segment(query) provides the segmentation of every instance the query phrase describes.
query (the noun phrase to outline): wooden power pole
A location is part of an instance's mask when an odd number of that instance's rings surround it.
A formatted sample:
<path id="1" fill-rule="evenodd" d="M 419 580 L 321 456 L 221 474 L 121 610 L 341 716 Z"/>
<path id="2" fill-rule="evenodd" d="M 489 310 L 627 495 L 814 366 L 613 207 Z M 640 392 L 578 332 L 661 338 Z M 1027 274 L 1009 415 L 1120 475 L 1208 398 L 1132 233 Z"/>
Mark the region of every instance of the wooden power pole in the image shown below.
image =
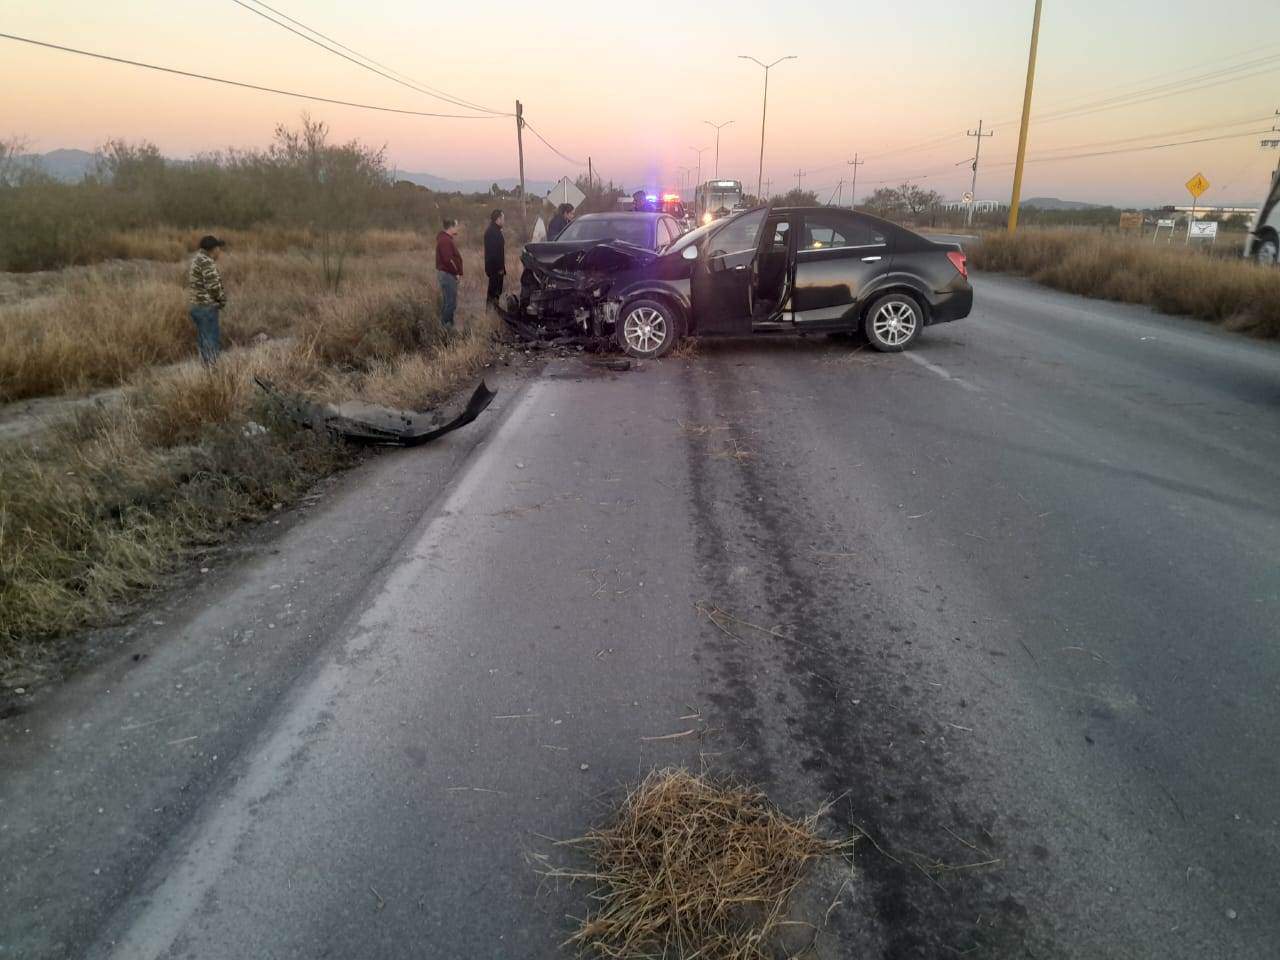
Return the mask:
<path id="1" fill-rule="evenodd" d="M 529 234 L 527 220 L 524 164 L 523 151 L 523 110 L 521 102 L 516 99 L 516 118 L 521 205 L 521 224 L 524 237 L 528 238 Z"/>

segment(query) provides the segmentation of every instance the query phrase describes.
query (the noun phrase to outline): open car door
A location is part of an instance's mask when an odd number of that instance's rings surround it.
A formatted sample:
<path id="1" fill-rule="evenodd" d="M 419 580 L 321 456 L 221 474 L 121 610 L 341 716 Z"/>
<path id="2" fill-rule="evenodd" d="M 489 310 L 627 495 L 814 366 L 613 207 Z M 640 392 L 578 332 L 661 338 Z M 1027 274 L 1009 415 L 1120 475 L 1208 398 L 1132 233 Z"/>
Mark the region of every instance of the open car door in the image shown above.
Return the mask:
<path id="1" fill-rule="evenodd" d="M 695 331 L 703 334 L 744 335 L 751 333 L 753 305 L 760 232 L 769 208 L 761 207 L 728 219 L 705 239 L 690 282 Z"/>

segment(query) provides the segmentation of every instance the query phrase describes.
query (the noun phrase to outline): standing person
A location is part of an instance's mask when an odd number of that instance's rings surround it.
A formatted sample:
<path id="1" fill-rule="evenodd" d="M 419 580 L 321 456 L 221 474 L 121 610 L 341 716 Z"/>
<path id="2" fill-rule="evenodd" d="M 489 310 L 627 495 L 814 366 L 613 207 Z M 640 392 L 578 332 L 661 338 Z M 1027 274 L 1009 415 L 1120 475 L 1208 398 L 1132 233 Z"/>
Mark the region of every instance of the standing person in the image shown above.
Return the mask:
<path id="1" fill-rule="evenodd" d="M 572 204 L 566 203 L 560 203 L 556 214 L 551 221 L 548 227 L 548 240 L 556 240 L 574 218 L 574 208 Z"/>
<path id="2" fill-rule="evenodd" d="M 490 215 L 490 222 L 484 234 L 484 263 L 488 284 L 486 298 L 488 304 L 496 306 L 501 295 L 505 276 L 505 239 L 503 231 L 505 223 L 504 212 L 500 209 L 494 209 Z"/>
<path id="3" fill-rule="evenodd" d="M 647 208 L 647 198 L 644 190 L 641 189 L 634 192 L 632 196 L 633 204 L 633 210 L 636 212 L 644 212 Z"/>
<path id="4" fill-rule="evenodd" d="M 220 352 L 220 331 L 219 322 L 220 312 L 226 305 L 227 299 L 215 261 L 219 258 L 225 242 L 211 235 L 206 235 L 199 241 L 198 250 L 191 262 L 188 274 L 189 315 L 195 325 L 199 355 L 206 366 L 213 365 Z"/>
<path id="5" fill-rule="evenodd" d="M 447 329 L 453 329 L 456 309 L 459 281 L 463 274 L 463 261 L 454 241 L 459 229 L 458 220 L 451 218 L 444 218 L 442 228 L 436 239 L 436 265 L 441 295 L 441 325 Z"/>

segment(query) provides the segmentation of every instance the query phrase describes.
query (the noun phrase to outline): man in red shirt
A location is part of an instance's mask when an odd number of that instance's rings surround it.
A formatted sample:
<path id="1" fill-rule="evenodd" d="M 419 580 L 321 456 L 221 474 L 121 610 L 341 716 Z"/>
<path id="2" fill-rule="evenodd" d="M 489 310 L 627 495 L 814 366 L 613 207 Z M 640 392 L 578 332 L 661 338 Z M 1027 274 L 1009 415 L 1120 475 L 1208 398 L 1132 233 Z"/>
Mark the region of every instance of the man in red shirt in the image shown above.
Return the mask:
<path id="1" fill-rule="evenodd" d="M 456 310 L 459 281 L 463 274 L 463 261 L 455 243 L 455 238 L 459 231 L 458 220 L 447 217 L 443 222 L 443 228 L 436 237 L 436 265 L 441 293 L 441 324 L 447 329 L 452 329 L 454 325 L 454 315 Z"/>

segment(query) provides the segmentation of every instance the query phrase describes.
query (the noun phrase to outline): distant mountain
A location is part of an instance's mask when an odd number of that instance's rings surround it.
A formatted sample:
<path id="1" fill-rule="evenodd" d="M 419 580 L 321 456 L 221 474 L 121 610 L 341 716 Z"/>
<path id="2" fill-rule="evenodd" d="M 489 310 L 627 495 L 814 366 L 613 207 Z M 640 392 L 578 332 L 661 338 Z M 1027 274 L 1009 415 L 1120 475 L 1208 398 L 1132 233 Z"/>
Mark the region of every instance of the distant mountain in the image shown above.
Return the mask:
<path id="1" fill-rule="evenodd" d="M 41 154 L 27 154 L 21 158 L 56 179 L 68 182 L 77 182 L 94 169 L 96 161 L 95 154 L 80 149 L 58 149 Z"/>
<path id="2" fill-rule="evenodd" d="M 1096 209 L 1104 205 L 1083 202 L 1063 200 L 1056 198 L 1035 197 L 1021 201 L 1021 207 L 1035 208 L 1046 210 L 1081 210 Z"/>
<path id="3" fill-rule="evenodd" d="M 518 178 L 500 178 L 456 180 L 440 177 L 431 174 L 396 171 L 394 175 L 396 180 L 406 180 L 437 192 L 484 193 L 495 183 L 504 190 L 510 190 L 519 184 Z M 530 180 L 526 179 L 526 189 L 530 195 L 544 195 L 554 186 L 554 181 Z"/>

